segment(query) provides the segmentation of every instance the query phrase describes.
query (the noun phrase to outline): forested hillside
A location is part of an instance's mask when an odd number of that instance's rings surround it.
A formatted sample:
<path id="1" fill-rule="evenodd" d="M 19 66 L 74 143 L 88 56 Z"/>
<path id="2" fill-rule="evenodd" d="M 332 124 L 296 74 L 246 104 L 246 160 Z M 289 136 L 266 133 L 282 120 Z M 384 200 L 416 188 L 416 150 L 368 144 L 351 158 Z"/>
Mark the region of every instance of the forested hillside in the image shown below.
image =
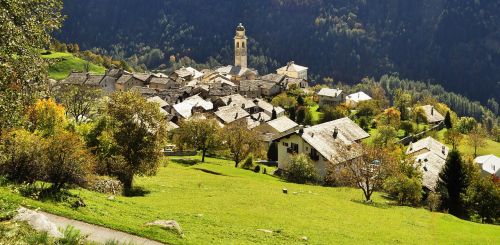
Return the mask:
<path id="1" fill-rule="evenodd" d="M 152 69 L 169 62 L 170 55 L 178 57 L 188 56 L 199 63 L 211 62 L 232 63 L 232 40 L 235 27 L 239 21 L 245 24 L 250 41 L 250 64 L 262 73 L 267 73 L 290 60 L 309 66 L 316 81 L 322 81 L 322 77 L 333 77 L 336 81 L 355 82 L 366 76 L 376 76 L 396 72 L 405 78 L 440 83 L 447 89 L 484 102 L 491 98 L 500 99 L 500 14 L 500 1 L 428 0 L 415 1 L 399 0 L 368 1 L 364 0 L 241 0 L 237 1 L 175 0 L 64 0 L 67 19 L 62 31 L 56 36 L 64 42 L 78 42 L 83 49 L 101 48 L 101 52 L 111 54 L 117 58 L 128 58 L 130 63 L 143 64 Z"/>

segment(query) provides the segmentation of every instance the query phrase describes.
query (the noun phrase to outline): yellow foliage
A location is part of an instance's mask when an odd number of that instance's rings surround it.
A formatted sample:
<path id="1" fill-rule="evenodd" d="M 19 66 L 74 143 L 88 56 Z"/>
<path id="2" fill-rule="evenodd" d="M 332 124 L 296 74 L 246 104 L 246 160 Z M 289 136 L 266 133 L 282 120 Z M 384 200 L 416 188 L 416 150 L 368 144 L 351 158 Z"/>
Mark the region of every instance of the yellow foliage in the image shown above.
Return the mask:
<path id="1" fill-rule="evenodd" d="M 28 109 L 27 118 L 30 124 L 31 130 L 40 134 L 45 137 L 50 136 L 59 131 L 63 130 L 68 124 L 67 119 L 65 113 L 65 108 L 61 105 L 56 103 L 53 99 L 49 98 L 50 99 L 43 99 L 39 100 L 33 105 Z"/>

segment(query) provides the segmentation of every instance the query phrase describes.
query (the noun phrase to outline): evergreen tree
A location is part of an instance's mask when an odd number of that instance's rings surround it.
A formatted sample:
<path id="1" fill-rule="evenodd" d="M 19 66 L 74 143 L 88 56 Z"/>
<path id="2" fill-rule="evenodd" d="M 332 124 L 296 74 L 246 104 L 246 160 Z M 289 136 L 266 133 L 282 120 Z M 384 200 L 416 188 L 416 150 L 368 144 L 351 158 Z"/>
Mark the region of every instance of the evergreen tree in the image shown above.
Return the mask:
<path id="1" fill-rule="evenodd" d="M 302 124 L 304 121 L 306 114 L 305 116 L 306 112 L 305 114 L 305 109 L 302 107 L 297 110 L 296 121 L 298 124 Z"/>
<path id="2" fill-rule="evenodd" d="M 296 113 L 295 108 L 293 108 L 293 107 L 289 109 L 289 116 L 291 120 L 295 121 L 296 117 Z"/>
<path id="3" fill-rule="evenodd" d="M 274 107 L 273 108 L 271 118 L 271 120 L 277 119 L 277 113 Z"/>
<path id="4" fill-rule="evenodd" d="M 300 94 L 297 98 L 297 102 L 299 106 L 304 106 L 305 103 L 303 98 Z"/>
<path id="5" fill-rule="evenodd" d="M 440 179 L 438 181 L 437 190 L 440 194 L 442 199 L 441 209 L 446 210 L 451 214 L 461 218 L 465 218 L 467 212 L 465 203 L 463 199 L 469 185 L 469 180 L 466 168 L 462 160 L 460 153 L 456 150 L 452 150 L 449 154 L 443 169 L 439 175 Z"/>
<path id="6" fill-rule="evenodd" d="M 444 122 L 445 126 L 447 129 L 451 129 L 452 127 L 452 125 L 450 113 L 448 110 L 447 113 L 446 113 Z"/>

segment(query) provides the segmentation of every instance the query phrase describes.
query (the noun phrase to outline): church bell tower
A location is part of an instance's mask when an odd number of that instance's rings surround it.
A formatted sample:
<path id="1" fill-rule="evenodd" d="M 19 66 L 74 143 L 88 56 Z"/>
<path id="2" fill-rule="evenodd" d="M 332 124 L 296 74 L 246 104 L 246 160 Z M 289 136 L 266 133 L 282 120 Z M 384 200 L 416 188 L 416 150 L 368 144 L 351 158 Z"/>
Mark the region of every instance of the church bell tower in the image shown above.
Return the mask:
<path id="1" fill-rule="evenodd" d="M 245 29 L 241 22 L 237 27 L 236 30 L 236 36 L 234 37 L 235 45 L 235 66 L 238 66 L 243 68 L 247 68 L 247 38 L 245 34 Z"/>

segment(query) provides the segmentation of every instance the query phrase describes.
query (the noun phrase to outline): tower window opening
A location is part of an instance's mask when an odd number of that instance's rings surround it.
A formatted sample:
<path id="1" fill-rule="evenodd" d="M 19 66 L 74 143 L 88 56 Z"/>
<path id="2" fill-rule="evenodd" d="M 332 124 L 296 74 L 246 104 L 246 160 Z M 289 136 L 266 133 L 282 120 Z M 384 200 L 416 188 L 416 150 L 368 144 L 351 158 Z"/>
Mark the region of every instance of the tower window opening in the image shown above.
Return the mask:
<path id="1" fill-rule="evenodd" d="M 242 43 L 242 48 L 245 48 L 245 42 Z"/>
<path id="2" fill-rule="evenodd" d="M 239 48 L 239 42 L 237 42 L 236 45 L 237 48 Z"/>

